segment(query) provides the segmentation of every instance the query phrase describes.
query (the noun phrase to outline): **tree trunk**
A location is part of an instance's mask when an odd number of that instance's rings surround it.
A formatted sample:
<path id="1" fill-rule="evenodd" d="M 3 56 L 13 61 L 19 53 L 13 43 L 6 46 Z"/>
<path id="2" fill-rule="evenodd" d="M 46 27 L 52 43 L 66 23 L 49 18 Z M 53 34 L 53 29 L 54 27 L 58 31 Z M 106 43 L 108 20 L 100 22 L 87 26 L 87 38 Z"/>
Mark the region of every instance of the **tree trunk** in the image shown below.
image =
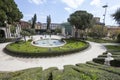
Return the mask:
<path id="1" fill-rule="evenodd" d="M 24 40 L 26 43 L 26 37 L 24 35 Z"/>
<path id="2" fill-rule="evenodd" d="M 76 29 L 75 34 L 75 38 L 78 38 L 78 29 Z"/>

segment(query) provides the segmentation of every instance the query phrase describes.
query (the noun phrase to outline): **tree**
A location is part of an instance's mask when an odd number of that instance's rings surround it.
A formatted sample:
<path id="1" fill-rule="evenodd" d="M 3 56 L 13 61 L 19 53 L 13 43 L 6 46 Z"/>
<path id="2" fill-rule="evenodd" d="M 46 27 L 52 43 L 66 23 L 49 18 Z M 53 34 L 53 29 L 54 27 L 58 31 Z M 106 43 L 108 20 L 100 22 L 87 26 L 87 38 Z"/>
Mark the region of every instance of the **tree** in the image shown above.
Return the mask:
<path id="1" fill-rule="evenodd" d="M 10 26 L 10 31 L 13 35 L 14 36 L 16 31 L 16 27 L 13 25 Z"/>
<path id="2" fill-rule="evenodd" d="M 61 28 L 56 28 L 55 30 L 55 34 L 60 33 L 62 32 Z"/>
<path id="3" fill-rule="evenodd" d="M 26 36 L 30 36 L 30 33 L 24 30 L 23 30 L 19 33 L 23 36 L 25 43 L 26 41 Z"/>
<path id="4" fill-rule="evenodd" d="M 117 37 L 119 33 L 120 35 L 120 30 L 118 29 L 116 30 L 110 30 L 108 31 L 109 37 L 113 39 L 114 41 Z"/>
<path id="5" fill-rule="evenodd" d="M 107 32 L 108 32 L 106 27 L 104 27 L 100 25 L 94 25 L 94 26 L 90 28 L 89 36 L 95 38 L 99 38 L 106 37 L 107 36 Z"/>
<path id="6" fill-rule="evenodd" d="M 76 30 L 75 35 L 76 38 L 78 35 L 78 29 L 83 30 L 84 30 L 89 27 L 91 27 L 92 19 L 93 19 L 93 15 L 85 11 L 77 11 L 73 13 L 72 13 L 68 19 L 68 23 L 69 21 L 71 25 L 75 26 Z"/>
<path id="7" fill-rule="evenodd" d="M 34 30 L 36 22 L 37 18 L 36 14 L 34 14 L 34 17 L 32 19 L 32 27 Z"/>
<path id="8" fill-rule="evenodd" d="M 116 20 L 114 21 L 118 21 L 117 22 L 120 26 L 120 8 L 113 14 L 112 13 L 112 17 Z"/>
<path id="9" fill-rule="evenodd" d="M 47 17 L 47 31 L 49 29 L 50 30 L 51 19 L 50 15 L 48 16 Z"/>
<path id="10" fill-rule="evenodd" d="M 69 22 L 64 22 L 66 23 L 62 23 L 61 26 L 65 28 L 65 33 L 71 35 L 72 33 L 72 24 L 71 26 Z"/>
<path id="11" fill-rule="evenodd" d="M 8 0 L 10 1 L 6 0 L 0 0 L 0 26 L 4 26 L 6 24 L 3 22 L 7 21 L 9 25 L 10 24 L 13 24 L 14 22 L 18 22 L 23 16 L 22 12 L 20 12 L 15 2 L 13 1 L 15 0 Z"/>

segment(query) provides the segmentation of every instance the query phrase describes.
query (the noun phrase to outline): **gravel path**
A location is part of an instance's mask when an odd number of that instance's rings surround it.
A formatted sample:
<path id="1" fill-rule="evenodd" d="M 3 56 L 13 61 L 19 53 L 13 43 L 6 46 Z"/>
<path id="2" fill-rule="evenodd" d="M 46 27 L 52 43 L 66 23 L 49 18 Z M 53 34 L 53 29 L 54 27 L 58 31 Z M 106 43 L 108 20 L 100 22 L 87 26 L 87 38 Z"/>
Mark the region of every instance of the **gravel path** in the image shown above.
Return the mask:
<path id="1" fill-rule="evenodd" d="M 0 44 L 0 71 L 16 71 L 28 68 L 37 67 L 43 67 L 43 69 L 45 69 L 51 67 L 58 67 L 59 69 L 63 69 L 64 64 L 65 65 L 70 65 L 68 64 L 74 65 L 78 63 L 86 63 L 87 61 L 91 61 L 92 59 L 97 57 L 99 55 L 106 51 L 106 50 L 102 44 L 92 42 L 88 42 L 90 43 L 90 47 L 88 49 L 81 52 L 80 52 L 73 54 L 62 56 L 56 57 L 40 58 L 25 58 L 13 57 L 6 54 L 2 51 L 3 49 L 8 43 L 6 43 Z"/>

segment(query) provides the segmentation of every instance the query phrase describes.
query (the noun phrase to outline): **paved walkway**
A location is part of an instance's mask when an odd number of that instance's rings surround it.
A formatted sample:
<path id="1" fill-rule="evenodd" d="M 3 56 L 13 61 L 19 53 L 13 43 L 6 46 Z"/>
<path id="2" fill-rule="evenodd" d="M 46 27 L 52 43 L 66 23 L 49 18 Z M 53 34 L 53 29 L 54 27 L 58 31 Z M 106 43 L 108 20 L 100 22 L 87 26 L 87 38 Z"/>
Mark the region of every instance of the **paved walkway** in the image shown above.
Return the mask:
<path id="1" fill-rule="evenodd" d="M 92 59 L 97 57 L 99 55 L 106 51 L 106 50 L 102 44 L 95 43 L 93 42 L 88 42 L 90 43 L 90 47 L 88 49 L 81 52 L 80 52 L 73 54 L 63 56 L 57 57 L 41 58 L 25 58 L 13 57 L 6 54 L 2 51 L 3 49 L 8 43 L 6 43 L 0 44 L 0 71 L 15 71 L 24 69 L 28 68 L 37 67 L 43 67 L 43 69 L 45 69 L 51 67 L 58 67 L 59 69 L 63 69 L 64 64 L 65 65 L 70 65 L 68 64 L 74 65 L 78 63 L 86 63 L 87 61 L 91 61 Z"/>

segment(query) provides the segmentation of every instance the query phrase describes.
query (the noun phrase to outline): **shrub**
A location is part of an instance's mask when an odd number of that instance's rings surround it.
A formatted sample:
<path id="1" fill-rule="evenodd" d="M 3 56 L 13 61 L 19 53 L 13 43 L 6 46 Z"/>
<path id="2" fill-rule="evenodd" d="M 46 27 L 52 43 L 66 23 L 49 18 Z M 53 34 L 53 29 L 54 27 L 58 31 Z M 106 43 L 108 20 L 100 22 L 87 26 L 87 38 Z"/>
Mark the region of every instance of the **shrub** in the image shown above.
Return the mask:
<path id="1" fill-rule="evenodd" d="M 41 67 L 39 68 L 33 68 L 20 71 L 17 72 L 23 72 L 17 75 L 15 75 L 11 78 L 8 80 L 42 80 L 42 68 Z M 13 72 L 14 75 L 16 72 Z"/>
<path id="2" fill-rule="evenodd" d="M 0 38 L 0 43 L 4 43 L 5 42 L 5 38 Z"/>
<path id="3" fill-rule="evenodd" d="M 52 75 L 53 79 L 51 80 L 62 80 L 63 74 L 63 70 L 56 70 L 52 72 Z"/>
<path id="4" fill-rule="evenodd" d="M 111 66 L 120 67 L 120 58 L 114 58 L 114 60 L 110 61 L 110 64 Z M 105 57 L 97 57 L 99 58 L 94 58 L 93 61 L 100 64 L 104 64 L 105 60 L 104 62 Z"/>
<path id="5" fill-rule="evenodd" d="M 111 66 L 120 67 L 120 58 L 118 59 L 113 60 L 110 62 Z"/>
<path id="6" fill-rule="evenodd" d="M 117 38 L 117 42 L 119 42 L 120 44 L 120 34 L 118 34 Z"/>
<path id="7" fill-rule="evenodd" d="M 8 39 L 4 38 L 0 38 L 0 43 L 8 42 L 12 42 L 15 41 L 15 38 L 6 38 Z"/>
<path id="8" fill-rule="evenodd" d="M 45 69 L 43 72 L 43 80 L 52 80 L 53 76 L 52 78 L 52 72 L 56 70 L 58 70 L 58 68 L 54 67 L 50 67 L 52 68 Z"/>
<path id="9" fill-rule="evenodd" d="M 97 63 L 91 62 L 87 62 L 87 65 L 85 66 L 87 66 L 100 69 L 110 72 L 120 75 L 120 68 L 113 67 L 109 66 L 109 67 L 105 65 L 102 65 Z"/>
<path id="10" fill-rule="evenodd" d="M 100 64 L 104 64 L 104 59 L 106 58 L 100 58 L 102 57 L 98 58 L 94 58 L 93 61 Z"/>

